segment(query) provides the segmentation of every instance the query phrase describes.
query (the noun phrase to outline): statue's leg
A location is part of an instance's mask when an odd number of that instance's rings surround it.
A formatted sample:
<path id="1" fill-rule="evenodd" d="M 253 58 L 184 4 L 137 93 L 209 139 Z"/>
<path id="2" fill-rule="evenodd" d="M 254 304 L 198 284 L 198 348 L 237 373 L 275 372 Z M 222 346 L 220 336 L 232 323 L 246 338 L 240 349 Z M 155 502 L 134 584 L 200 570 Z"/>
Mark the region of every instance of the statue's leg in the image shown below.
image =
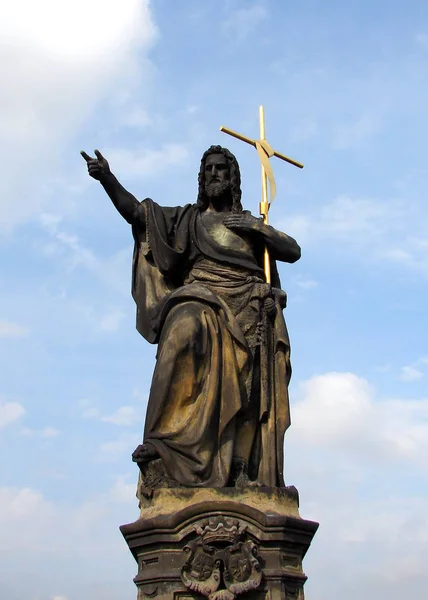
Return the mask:
<path id="1" fill-rule="evenodd" d="M 244 411 L 237 415 L 235 440 L 232 463 L 233 461 L 232 471 L 231 484 L 240 487 L 255 485 L 251 480 L 251 466 L 258 459 L 253 455 L 258 452 L 255 443 L 259 421 L 260 371 L 260 354 L 258 348 L 253 351 L 253 364 L 251 378 L 248 389 L 248 405 Z"/>
<path id="2" fill-rule="evenodd" d="M 255 420 L 253 419 L 244 420 L 238 416 L 236 420 L 236 434 L 233 458 L 239 460 L 245 461 L 248 465 L 250 459 L 255 437 L 257 424 Z"/>
<path id="3" fill-rule="evenodd" d="M 239 411 L 241 399 L 235 390 L 239 390 L 240 371 L 236 367 L 236 358 L 232 339 L 223 319 L 219 317 L 218 312 L 208 304 L 193 299 L 183 301 L 171 308 L 163 326 L 158 348 L 157 360 L 149 397 L 143 446 L 153 446 L 161 459 L 169 476 L 183 485 L 225 486 L 229 473 L 233 440 L 227 442 L 235 414 Z"/>
<path id="4" fill-rule="evenodd" d="M 142 467 L 148 463 L 161 457 L 157 448 L 158 443 L 155 439 L 154 444 L 150 442 L 150 435 L 157 437 L 160 428 L 173 430 L 173 423 L 168 423 L 169 416 L 176 408 L 176 404 L 180 402 L 180 394 L 173 390 L 176 381 L 178 372 L 179 385 L 183 390 L 184 384 L 182 376 L 186 376 L 188 381 L 195 379 L 194 374 L 186 369 L 185 361 L 192 358 L 192 354 L 198 353 L 201 324 L 199 303 L 188 301 L 177 305 L 170 311 L 163 326 L 161 338 L 159 344 L 155 369 L 153 376 L 149 400 L 149 408 L 146 417 L 146 429 L 144 442 L 137 447 L 132 455 L 132 460 Z"/>

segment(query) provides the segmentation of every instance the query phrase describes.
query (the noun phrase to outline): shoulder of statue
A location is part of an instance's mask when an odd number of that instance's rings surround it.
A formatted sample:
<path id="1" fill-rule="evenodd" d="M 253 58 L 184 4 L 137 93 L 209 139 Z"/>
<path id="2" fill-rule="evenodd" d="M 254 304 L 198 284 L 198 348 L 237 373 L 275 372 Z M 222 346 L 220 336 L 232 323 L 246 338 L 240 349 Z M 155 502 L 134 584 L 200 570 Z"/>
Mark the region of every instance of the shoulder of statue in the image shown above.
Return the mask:
<path id="1" fill-rule="evenodd" d="M 161 210 L 164 214 L 182 213 L 187 211 L 188 209 L 193 207 L 195 205 L 189 204 L 183 206 L 179 205 L 180 206 L 162 206 L 150 198 L 146 198 L 140 202 L 140 206 L 150 207 L 156 211 Z"/>
<path id="2" fill-rule="evenodd" d="M 194 214 L 196 206 L 192 204 L 187 204 L 183 206 L 162 206 L 155 202 L 150 198 L 146 198 L 139 204 L 139 211 L 141 211 L 145 223 L 150 228 L 152 224 L 156 223 L 159 227 L 163 222 L 169 232 L 173 231 L 176 224 Z"/>

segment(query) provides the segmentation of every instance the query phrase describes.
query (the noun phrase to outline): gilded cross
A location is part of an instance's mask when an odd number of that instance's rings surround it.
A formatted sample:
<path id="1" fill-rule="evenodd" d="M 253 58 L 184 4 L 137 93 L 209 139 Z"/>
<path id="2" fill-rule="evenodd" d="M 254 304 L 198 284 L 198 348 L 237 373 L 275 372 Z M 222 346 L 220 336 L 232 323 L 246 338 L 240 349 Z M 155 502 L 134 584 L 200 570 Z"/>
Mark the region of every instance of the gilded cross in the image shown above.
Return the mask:
<path id="1" fill-rule="evenodd" d="M 267 141 L 265 133 L 265 128 L 264 107 L 260 105 L 259 113 L 260 140 L 254 140 L 223 126 L 220 127 L 220 130 L 230 135 L 255 147 L 258 153 L 261 163 L 262 187 L 262 200 L 260 203 L 260 214 L 263 218 L 264 223 L 268 225 L 268 215 L 271 204 L 276 194 L 276 186 L 273 171 L 269 159 L 271 156 L 275 156 L 299 168 L 303 168 L 304 165 L 296 161 L 273 149 Z M 271 283 L 270 261 L 268 249 L 265 247 L 264 260 L 264 269 L 267 283 Z M 270 188 L 270 201 L 268 191 L 268 180 Z"/>

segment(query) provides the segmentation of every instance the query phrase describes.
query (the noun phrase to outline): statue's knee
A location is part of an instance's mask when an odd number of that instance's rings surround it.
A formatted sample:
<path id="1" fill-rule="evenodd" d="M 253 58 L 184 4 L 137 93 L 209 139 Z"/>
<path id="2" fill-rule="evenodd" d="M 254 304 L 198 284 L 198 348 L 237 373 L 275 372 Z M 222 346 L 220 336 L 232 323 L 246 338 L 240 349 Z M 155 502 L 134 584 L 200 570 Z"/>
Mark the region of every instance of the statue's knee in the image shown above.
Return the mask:
<path id="1" fill-rule="evenodd" d="M 194 346 L 198 339 L 202 330 L 202 309 L 199 303 L 193 302 L 178 305 L 173 309 L 168 317 L 169 322 L 168 333 L 171 343 L 173 340 L 175 347 L 185 347 Z"/>

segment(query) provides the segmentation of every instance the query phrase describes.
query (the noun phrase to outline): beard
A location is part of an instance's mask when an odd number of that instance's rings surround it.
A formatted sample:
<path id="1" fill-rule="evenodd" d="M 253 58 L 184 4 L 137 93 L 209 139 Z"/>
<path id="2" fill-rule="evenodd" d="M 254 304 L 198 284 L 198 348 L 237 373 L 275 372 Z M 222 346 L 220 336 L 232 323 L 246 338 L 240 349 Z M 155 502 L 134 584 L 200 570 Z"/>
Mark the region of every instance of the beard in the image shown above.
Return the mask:
<path id="1" fill-rule="evenodd" d="M 212 182 L 205 185 L 205 190 L 206 196 L 210 199 L 219 199 L 225 197 L 230 191 L 230 184 L 229 180 L 224 182 Z"/>

